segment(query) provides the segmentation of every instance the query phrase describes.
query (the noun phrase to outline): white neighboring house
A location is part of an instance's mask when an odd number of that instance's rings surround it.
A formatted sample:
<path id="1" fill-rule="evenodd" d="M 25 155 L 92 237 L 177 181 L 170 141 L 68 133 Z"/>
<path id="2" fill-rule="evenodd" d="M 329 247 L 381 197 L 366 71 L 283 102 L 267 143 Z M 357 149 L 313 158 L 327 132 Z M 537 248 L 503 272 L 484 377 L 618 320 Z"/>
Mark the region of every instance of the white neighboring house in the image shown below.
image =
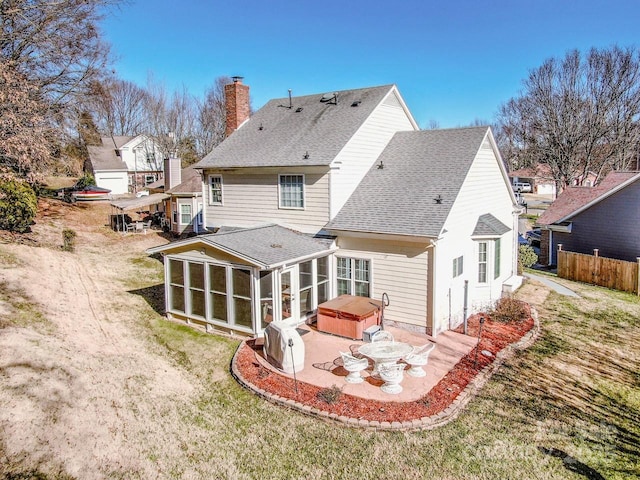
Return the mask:
<path id="1" fill-rule="evenodd" d="M 101 137 L 101 146 L 88 146 L 90 168 L 95 178 L 97 186 L 110 189 L 112 194 L 118 194 L 135 193 L 163 176 L 163 156 L 160 149 L 151 138 L 145 135 L 125 136 Z"/>
<path id="2" fill-rule="evenodd" d="M 204 226 L 212 233 L 152 248 L 148 252 L 165 254 L 166 309 L 169 315 L 213 328 L 260 336 L 270 320 L 296 325 L 314 318 L 318 305 L 343 293 L 380 299 L 387 292 L 391 302 L 385 311 L 385 322 L 434 335 L 458 325 L 463 319 L 466 282 L 468 314 L 479 311 L 522 282 L 517 275 L 517 218 L 520 211 L 490 129 L 483 127 L 420 132 L 396 86 L 376 87 L 272 100 L 249 118 L 240 116 L 231 134 L 195 167 L 203 172 Z M 228 95 L 245 86 L 236 82 L 224 91 Z M 242 102 L 227 100 L 227 109 Z"/>

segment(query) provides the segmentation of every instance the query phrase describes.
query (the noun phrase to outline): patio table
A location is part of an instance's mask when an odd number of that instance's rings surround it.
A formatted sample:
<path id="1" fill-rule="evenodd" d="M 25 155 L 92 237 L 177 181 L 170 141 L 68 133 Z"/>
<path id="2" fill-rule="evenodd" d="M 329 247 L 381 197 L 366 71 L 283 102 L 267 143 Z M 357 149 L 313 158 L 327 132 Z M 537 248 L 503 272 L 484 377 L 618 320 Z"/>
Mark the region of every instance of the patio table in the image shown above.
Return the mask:
<path id="1" fill-rule="evenodd" d="M 358 352 L 374 361 L 374 368 L 372 373 L 377 374 L 380 364 L 395 363 L 399 360 L 413 351 L 413 346 L 407 343 L 394 341 L 379 341 L 362 345 L 358 348 Z"/>

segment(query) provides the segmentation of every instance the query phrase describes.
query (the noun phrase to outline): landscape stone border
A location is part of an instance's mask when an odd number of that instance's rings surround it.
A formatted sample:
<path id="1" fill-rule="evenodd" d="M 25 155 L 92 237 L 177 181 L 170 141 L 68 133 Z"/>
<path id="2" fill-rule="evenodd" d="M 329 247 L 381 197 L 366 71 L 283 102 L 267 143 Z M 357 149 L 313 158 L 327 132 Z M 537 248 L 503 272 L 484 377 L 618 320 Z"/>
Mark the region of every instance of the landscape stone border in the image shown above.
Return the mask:
<path id="1" fill-rule="evenodd" d="M 237 366 L 236 357 L 247 341 L 241 343 L 234 354 L 231 363 L 231 374 L 240 385 L 268 401 L 332 423 L 336 423 L 352 427 L 376 430 L 398 430 L 403 431 L 436 429 L 456 419 L 463 409 L 480 390 L 505 361 L 513 357 L 516 351 L 525 349 L 533 345 L 541 332 L 538 313 L 535 308 L 530 307 L 534 325 L 521 339 L 507 346 L 497 353 L 494 360 L 480 371 L 466 386 L 447 408 L 434 415 L 401 422 L 373 421 L 338 415 L 321 410 L 291 399 L 267 392 L 246 380 Z"/>

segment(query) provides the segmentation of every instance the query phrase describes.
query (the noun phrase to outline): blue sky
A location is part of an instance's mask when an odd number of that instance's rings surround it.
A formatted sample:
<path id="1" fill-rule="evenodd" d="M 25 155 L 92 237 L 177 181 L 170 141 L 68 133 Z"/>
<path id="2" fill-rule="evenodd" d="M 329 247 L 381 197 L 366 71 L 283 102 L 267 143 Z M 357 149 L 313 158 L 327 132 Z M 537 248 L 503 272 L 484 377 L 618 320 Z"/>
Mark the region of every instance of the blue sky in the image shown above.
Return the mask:
<path id="1" fill-rule="evenodd" d="M 551 57 L 562 57 L 568 50 L 575 49 L 585 52 L 592 48 L 639 46 L 640 0 L 523 1 L 510 0 L 398 0 L 392 1 L 370 0 L 132 0 L 117 10 L 111 10 L 101 26 L 115 56 L 114 68 L 119 77 L 145 86 L 150 76 L 171 91 L 185 87 L 192 95 L 201 96 L 217 77 L 239 75 L 250 88 L 253 109 L 258 109 L 272 98 L 286 97 L 290 88 L 294 96 L 395 83 L 419 125 L 424 128 L 434 121 L 444 128 L 468 125 L 476 119 L 493 122 L 500 105 L 519 92 L 529 71 Z"/>

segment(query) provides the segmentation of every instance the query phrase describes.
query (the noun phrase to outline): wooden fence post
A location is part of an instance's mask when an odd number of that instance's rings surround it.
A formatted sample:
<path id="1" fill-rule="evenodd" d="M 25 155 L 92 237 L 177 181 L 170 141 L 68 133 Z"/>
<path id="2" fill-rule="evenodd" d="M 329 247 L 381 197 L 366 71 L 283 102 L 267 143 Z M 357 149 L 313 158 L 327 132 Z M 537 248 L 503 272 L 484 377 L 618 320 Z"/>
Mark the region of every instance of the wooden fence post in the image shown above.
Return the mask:
<path id="1" fill-rule="evenodd" d="M 636 292 L 639 297 L 640 295 L 640 257 L 637 257 L 638 266 L 637 279 Z"/>

